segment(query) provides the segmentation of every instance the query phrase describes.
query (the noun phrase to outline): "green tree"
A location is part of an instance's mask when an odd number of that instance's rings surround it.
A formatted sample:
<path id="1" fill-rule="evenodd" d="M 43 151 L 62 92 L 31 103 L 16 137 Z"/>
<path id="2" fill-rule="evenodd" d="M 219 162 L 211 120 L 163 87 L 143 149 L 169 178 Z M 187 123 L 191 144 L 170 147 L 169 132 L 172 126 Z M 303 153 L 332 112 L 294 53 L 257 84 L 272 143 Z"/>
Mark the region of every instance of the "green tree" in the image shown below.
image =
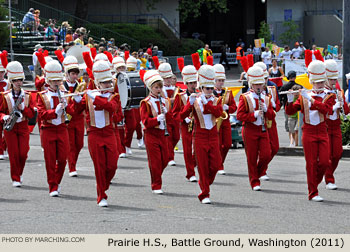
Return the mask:
<path id="1" fill-rule="evenodd" d="M 263 22 L 260 22 L 260 26 L 258 36 L 260 38 L 264 38 L 265 42 L 266 43 L 264 44 L 272 42 L 271 41 L 271 34 L 269 26 L 265 21 L 261 21 Z"/>
<path id="2" fill-rule="evenodd" d="M 4 23 L 1 23 L 0 26 L 0 48 L 6 47 L 5 46 L 9 38 L 9 29 L 8 24 Z M 8 10 L 0 5 L 0 20 L 8 20 Z M 1 4 L 3 2 L 1 1 L 0 1 Z"/>
<path id="3" fill-rule="evenodd" d="M 283 22 L 283 27 L 287 28 L 286 29 L 281 35 L 280 33 L 279 39 L 283 44 L 288 45 L 298 40 L 301 36 L 301 35 L 299 31 L 299 26 L 292 20 L 287 21 Z"/>

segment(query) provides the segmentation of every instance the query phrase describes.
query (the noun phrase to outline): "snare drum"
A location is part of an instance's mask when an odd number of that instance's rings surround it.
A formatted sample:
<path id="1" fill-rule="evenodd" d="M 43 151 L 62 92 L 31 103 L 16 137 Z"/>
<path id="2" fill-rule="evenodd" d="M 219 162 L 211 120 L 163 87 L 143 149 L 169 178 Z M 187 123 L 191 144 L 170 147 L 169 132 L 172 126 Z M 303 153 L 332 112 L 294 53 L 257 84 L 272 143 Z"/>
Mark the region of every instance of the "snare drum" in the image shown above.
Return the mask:
<path id="1" fill-rule="evenodd" d="M 118 73 L 116 77 L 120 98 L 122 108 L 124 109 L 139 108 L 141 100 L 142 100 L 148 96 L 148 91 L 140 77 L 139 72 L 135 71 L 133 72 L 126 72 L 128 73 L 122 72 Z"/>

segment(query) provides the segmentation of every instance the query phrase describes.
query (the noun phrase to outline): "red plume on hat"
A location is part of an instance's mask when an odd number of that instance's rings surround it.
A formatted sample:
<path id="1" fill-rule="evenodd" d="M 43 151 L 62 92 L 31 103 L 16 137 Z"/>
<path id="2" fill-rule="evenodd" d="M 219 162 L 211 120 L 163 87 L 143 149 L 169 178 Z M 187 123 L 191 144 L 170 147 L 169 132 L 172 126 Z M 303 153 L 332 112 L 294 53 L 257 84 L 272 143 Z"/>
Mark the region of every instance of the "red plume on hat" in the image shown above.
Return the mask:
<path id="1" fill-rule="evenodd" d="M 305 50 L 304 55 L 305 53 L 305 66 L 308 67 L 308 66 L 312 61 L 312 54 L 311 50 Z"/>
<path id="2" fill-rule="evenodd" d="M 144 76 L 146 72 L 147 71 L 143 69 L 142 68 L 139 72 L 141 80 L 144 82 Z"/>
<path id="3" fill-rule="evenodd" d="M 248 60 L 246 56 L 242 56 L 240 62 L 242 67 L 244 71 L 244 72 L 248 72 L 249 67 Z"/>
<path id="4" fill-rule="evenodd" d="M 158 69 L 159 65 L 159 60 L 157 56 L 153 56 L 152 59 L 154 63 L 156 69 Z"/>
<path id="5" fill-rule="evenodd" d="M 8 54 L 6 50 L 5 50 L 0 54 L 1 62 L 4 68 L 6 68 L 8 63 L 8 62 L 7 58 Z"/>
<path id="6" fill-rule="evenodd" d="M 213 60 L 214 62 L 213 57 L 214 56 L 208 56 L 207 59 L 207 64 L 213 66 Z"/>
<path id="7" fill-rule="evenodd" d="M 87 72 L 90 78 L 94 80 L 94 76 L 91 69 L 90 68 L 86 68 L 86 72 Z"/>
<path id="8" fill-rule="evenodd" d="M 129 57 L 130 53 L 129 51 L 125 51 L 124 54 L 124 59 L 126 62 Z"/>
<path id="9" fill-rule="evenodd" d="M 247 55 L 248 65 L 250 67 L 252 67 L 254 64 L 253 54 L 249 54 Z"/>
<path id="10" fill-rule="evenodd" d="M 97 54 L 96 48 L 94 47 L 92 48 L 90 48 L 91 55 L 94 60 Z"/>
<path id="11" fill-rule="evenodd" d="M 192 62 L 196 69 L 198 71 L 200 67 L 200 58 L 198 52 L 195 53 L 194 52 L 191 56 L 192 58 Z"/>
<path id="12" fill-rule="evenodd" d="M 93 67 L 93 63 L 92 60 L 90 56 L 90 52 L 86 51 L 88 52 L 83 52 L 83 58 L 85 63 L 88 69 L 89 67 L 90 71 Z"/>
<path id="13" fill-rule="evenodd" d="M 315 50 L 317 51 L 314 51 L 314 54 L 316 59 L 321 61 L 324 62 L 324 58 L 322 56 L 320 51 L 319 50 Z"/>
<path id="14" fill-rule="evenodd" d="M 44 69 L 44 68 L 46 64 L 45 58 L 43 57 L 45 57 L 43 53 L 41 52 L 37 52 L 35 53 L 37 57 L 39 62 L 42 69 Z"/>
<path id="15" fill-rule="evenodd" d="M 177 61 L 178 67 L 180 71 L 181 73 L 182 71 L 182 70 L 184 67 L 184 58 L 182 57 L 178 58 L 177 57 Z"/>
<path id="16" fill-rule="evenodd" d="M 43 55 L 46 56 L 44 57 L 49 56 L 49 54 L 48 50 L 44 50 Z"/>
<path id="17" fill-rule="evenodd" d="M 60 62 L 63 63 L 64 59 L 64 57 L 61 50 L 57 50 L 54 52 Z"/>
<path id="18" fill-rule="evenodd" d="M 104 54 L 109 58 L 107 59 L 111 62 L 109 63 L 112 63 L 113 57 L 111 53 L 107 51 L 104 51 Z"/>

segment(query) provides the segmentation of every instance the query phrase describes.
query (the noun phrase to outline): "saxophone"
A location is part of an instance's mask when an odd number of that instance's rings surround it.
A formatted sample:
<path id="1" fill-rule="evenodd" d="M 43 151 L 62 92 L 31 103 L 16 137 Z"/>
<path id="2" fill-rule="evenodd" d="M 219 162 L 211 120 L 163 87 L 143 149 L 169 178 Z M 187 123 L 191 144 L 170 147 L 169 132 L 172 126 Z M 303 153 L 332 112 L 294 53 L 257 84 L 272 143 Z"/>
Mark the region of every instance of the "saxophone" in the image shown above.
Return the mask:
<path id="1" fill-rule="evenodd" d="M 216 119 L 217 129 L 218 133 L 220 130 L 220 128 L 222 124 L 222 122 L 228 118 L 228 113 L 225 111 L 224 110 L 220 117 Z M 224 96 L 222 98 L 222 104 L 223 106 L 226 99 L 226 97 L 228 93 L 228 89 L 227 87 L 223 90 L 225 90 Z"/>
<path id="2" fill-rule="evenodd" d="M 259 102 L 259 110 L 262 111 L 263 111 L 263 109 L 261 99 L 261 91 L 262 90 L 258 89 L 258 93 L 257 91 Z M 265 123 L 265 121 L 264 114 L 261 118 L 262 126 L 262 132 L 266 132 Z"/>
<path id="3" fill-rule="evenodd" d="M 10 116 L 8 120 L 4 123 L 4 129 L 7 131 L 11 131 L 13 128 L 18 119 L 23 117 L 22 113 L 19 111 L 18 106 L 22 103 L 24 96 L 22 95 L 20 95 L 17 100 L 13 108 L 13 110 L 9 116 Z"/>

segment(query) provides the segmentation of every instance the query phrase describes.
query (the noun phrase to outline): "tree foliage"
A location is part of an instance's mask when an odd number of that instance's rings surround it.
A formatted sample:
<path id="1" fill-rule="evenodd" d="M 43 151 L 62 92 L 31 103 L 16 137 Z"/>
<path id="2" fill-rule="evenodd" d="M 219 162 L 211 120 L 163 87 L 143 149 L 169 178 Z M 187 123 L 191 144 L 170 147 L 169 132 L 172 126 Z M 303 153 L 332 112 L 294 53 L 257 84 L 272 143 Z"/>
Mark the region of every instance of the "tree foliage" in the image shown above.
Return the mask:
<path id="1" fill-rule="evenodd" d="M 261 21 L 263 22 L 260 22 L 260 26 L 258 36 L 260 38 L 264 38 L 265 42 L 266 43 L 264 44 L 272 42 L 271 41 L 271 34 L 269 26 L 265 21 Z"/>
<path id="2" fill-rule="evenodd" d="M 286 31 L 280 34 L 279 39 L 283 44 L 288 45 L 298 40 L 301 36 L 300 32 L 299 31 L 299 27 L 293 20 L 290 20 L 283 22 L 283 27 L 287 28 L 286 29 Z"/>
<path id="3" fill-rule="evenodd" d="M 3 23 L 1 24 L 0 25 L 0 48 L 3 48 L 6 44 L 9 38 L 9 29 L 8 24 L 4 23 Z M 0 6 L 0 20 L 8 20 L 8 10 Z"/>

